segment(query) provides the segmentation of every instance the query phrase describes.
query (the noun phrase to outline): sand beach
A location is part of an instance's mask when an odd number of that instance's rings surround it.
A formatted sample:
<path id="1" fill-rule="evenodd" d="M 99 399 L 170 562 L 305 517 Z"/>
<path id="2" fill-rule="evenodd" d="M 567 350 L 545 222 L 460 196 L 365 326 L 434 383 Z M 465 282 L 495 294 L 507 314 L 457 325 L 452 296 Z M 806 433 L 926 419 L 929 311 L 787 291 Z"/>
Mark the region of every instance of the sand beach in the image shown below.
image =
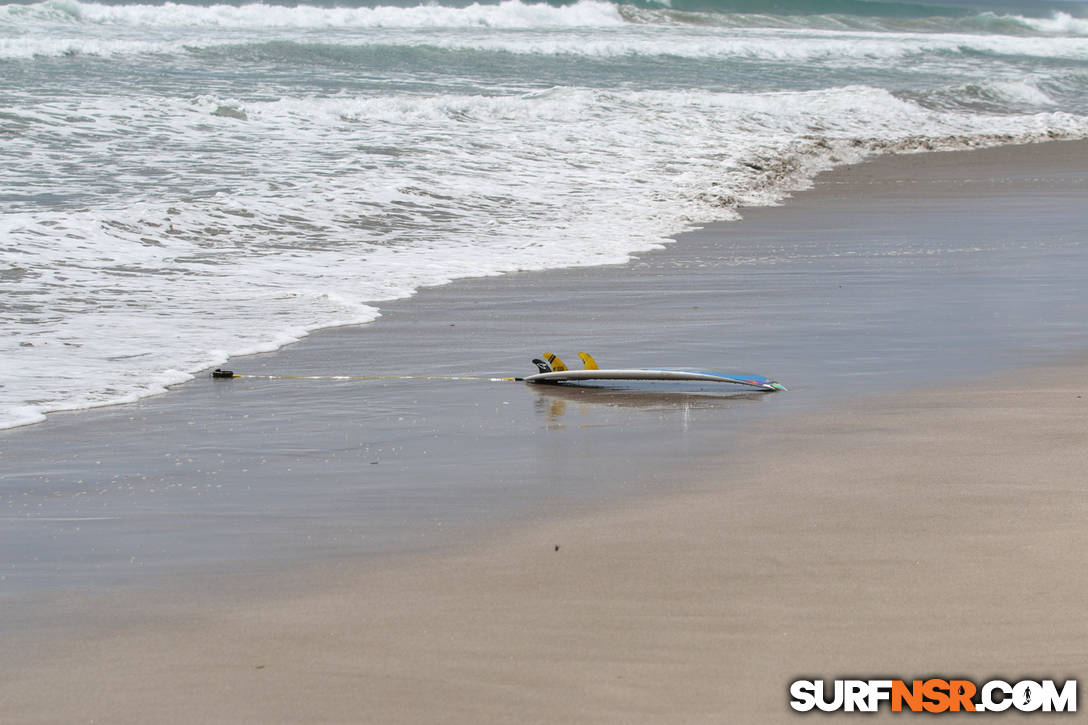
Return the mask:
<path id="1" fill-rule="evenodd" d="M 1088 632 L 1083 622 L 1088 398 L 1083 295 L 1088 189 L 1088 143 L 1058 143 L 888 157 L 830 172 L 780 207 L 744 210 L 743 221 L 706 227 L 625 265 L 525 273 L 457 282 L 386 306 L 375 324 L 322 331 L 279 352 L 230 361 L 239 373 L 312 375 L 348 372 L 499 376 L 529 372 L 528 357 L 590 349 L 600 360 L 678 365 L 723 359 L 785 381 L 790 393 L 738 396 L 551 390 L 460 381 L 433 384 L 199 379 L 133 405 L 53 416 L 44 424 L 0 432 L 6 501 L 0 716 L 4 722 L 416 722 L 790 722 L 788 683 L 800 677 L 1082 678 L 1088 669 Z M 771 248 L 782 262 L 760 262 Z"/>

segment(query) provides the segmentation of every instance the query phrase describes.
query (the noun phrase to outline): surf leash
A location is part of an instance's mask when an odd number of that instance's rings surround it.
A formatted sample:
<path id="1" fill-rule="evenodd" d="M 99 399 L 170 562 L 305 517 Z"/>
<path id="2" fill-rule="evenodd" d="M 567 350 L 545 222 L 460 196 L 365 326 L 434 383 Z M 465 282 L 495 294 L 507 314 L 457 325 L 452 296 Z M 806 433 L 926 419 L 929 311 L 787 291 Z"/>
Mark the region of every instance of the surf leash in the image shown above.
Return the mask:
<path id="1" fill-rule="evenodd" d="M 359 376 L 337 375 L 316 375 L 312 376 L 294 375 L 259 375 L 234 373 L 233 371 L 217 368 L 211 374 L 211 378 L 222 379 L 247 378 L 252 379 L 281 380 L 420 380 L 443 381 L 517 382 L 524 381 L 519 377 L 484 377 L 462 376 L 410 375 L 371 375 Z"/>

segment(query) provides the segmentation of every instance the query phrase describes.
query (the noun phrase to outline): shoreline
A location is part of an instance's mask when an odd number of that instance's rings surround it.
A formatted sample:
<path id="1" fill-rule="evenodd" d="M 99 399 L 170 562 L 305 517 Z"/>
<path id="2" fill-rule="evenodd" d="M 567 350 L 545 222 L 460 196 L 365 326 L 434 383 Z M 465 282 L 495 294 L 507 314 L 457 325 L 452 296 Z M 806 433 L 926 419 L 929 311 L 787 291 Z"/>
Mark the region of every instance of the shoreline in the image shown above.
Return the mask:
<path id="1" fill-rule="evenodd" d="M 61 587 L 145 580 L 151 571 L 211 567 L 218 560 L 259 567 L 262 560 L 291 561 L 432 548 L 477 525 L 605 501 L 664 484 L 674 459 L 712 458 L 761 416 L 797 415 L 853 396 L 907 390 L 1049 360 L 1084 349 L 1088 304 L 1080 293 L 1085 272 L 1079 240 L 1088 167 L 1088 142 L 1058 143 L 888 157 L 830 171 L 782 206 L 746 209 L 745 220 L 707 226 L 624 265 L 533 272 L 459 281 L 389 305 L 375 324 L 326 329 L 279 351 L 231 360 L 235 372 L 259 375 L 399 374 L 504 376 L 533 371 L 527 360 L 549 349 L 571 359 L 575 350 L 589 350 L 604 367 L 704 367 L 767 374 L 791 388 L 787 396 L 641 396 L 460 382 L 196 380 L 135 404 L 60 414 L 38 426 L 0 432 L 6 451 L 0 493 L 7 502 L 9 532 L 0 543 L 15 556 L 4 575 L 8 591 L 55 580 Z M 343 511 L 367 511 L 358 524 L 345 519 Z M 578 466 L 564 466 L 555 454 L 575 456 Z M 593 431 L 592 449 L 582 442 L 582 431 Z M 165 535 L 151 532 L 155 520 L 167 527 Z M 298 490 L 296 480 L 309 480 L 313 489 Z"/>
<path id="2" fill-rule="evenodd" d="M 627 341 L 639 339 L 638 356 L 665 364 L 734 351 L 738 318 L 722 320 L 721 301 L 744 310 L 743 349 L 753 369 L 777 375 L 792 392 L 757 399 L 671 399 L 393 383 L 361 391 L 345 385 L 198 382 L 117 412 L 90 411 L 7 438 L 21 444 L 4 456 L 29 473 L 50 460 L 52 476 L 90 471 L 89 456 L 97 453 L 108 475 L 128 478 L 96 495 L 118 511 L 117 532 L 95 534 L 125 552 L 126 542 L 153 542 L 173 560 L 185 542 L 156 527 L 190 526 L 197 536 L 222 537 L 226 528 L 254 548 L 271 543 L 258 557 L 217 563 L 193 548 L 193 569 L 160 592 L 140 592 L 179 576 L 125 573 L 100 564 L 97 576 L 117 581 L 122 598 L 110 612 L 108 591 L 88 592 L 37 612 L 19 638 L 39 655 L 4 665 L 3 713 L 14 722 L 94 716 L 116 721 L 717 721 L 786 719 L 786 676 L 1077 673 L 1087 639 L 1075 616 L 1083 585 L 1066 574 L 1082 547 L 1079 475 L 1088 442 L 1076 433 L 1088 384 L 1080 327 L 1059 330 L 1067 346 L 1046 350 L 1052 338 L 1021 324 L 1011 305 L 1000 321 L 969 315 L 932 340 L 971 347 L 964 359 L 929 352 L 945 369 L 913 371 L 911 358 L 878 374 L 911 340 L 930 340 L 892 307 L 906 302 L 939 313 L 948 293 L 932 283 L 905 297 L 917 279 L 992 293 L 975 285 L 977 251 L 915 255 L 889 266 L 885 257 L 859 258 L 854 247 L 901 228 L 957 232 L 964 216 L 964 244 L 988 228 L 977 218 L 993 196 L 992 209 L 1025 199 L 998 221 L 1026 218 L 1057 242 L 1059 257 L 1082 258 L 1085 144 L 1037 149 L 948 152 L 988 155 L 881 159 L 835 172 L 785 206 L 747 210 L 744 220 L 696 232 L 624 266 L 481 278 L 423 292 L 393 307 L 383 322 L 314 334 L 312 342 L 248 359 L 245 372 L 321 374 L 364 353 L 386 370 L 422 365 L 428 372 L 502 374 L 512 348 L 590 349 L 599 359 L 619 358 Z M 867 316 L 842 332 L 817 319 L 787 370 L 773 368 L 784 309 L 765 290 L 803 274 L 824 298 L 850 312 L 864 299 Z M 1009 288 L 1007 274 L 1079 280 L 1082 268 L 1018 248 L 985 269 L 1013 301 L 1026 298 L 1035 287 Z M 765 267 L 742 256 L 800 233 L 821 246 Z M 40 504 L 85 517 L 83 495 Z M 82 544 L 80 525 L 59 524 L 42 532 Z M 364 512 L 388 528 L 348 536 Z M 837 226 L 846 208 L 863 231 L 845 239 Z M 327 542 L 299 558 L 300 539 L 326 532 Z M 138 482 L 136 474 L 185 483 L 174 488 Z M 970 382 L 980 356 L 997 371 Z M 842 200 L 843 189 L 873 188 L 871 197 Z M 263 486 L 216 492 L 214 480 Z M 390 548 L 359 546 L 368 535 L 394 542 Z M 54 614 L 73 619 L 54 632 L 46 626 Z M 58 458 L 64 448 L 88 437 L 85 448 Z M 888 259 L 904 258 L 903 247 L 890 243 Z M 1074 300 L 1056 321 L 1078 316 Z M 1038 365 L 1069 355 L 1071 366 Z M 837 345 L 864 335 L 857 350 Z"/>
<path id="3" fill-rule="evenodd" d="M 271 343 L 259 343 L 261 351 L 230 355 L 226 362 L 189 373 L 172 370 L 160 371 L 159 376 L 188 378 L 177 382 L 154 384 L 160 390 L 113 402 L 102 402 L 80 407 L 62 407 L 32 414 L 33 418 L 0 428 L 0 433 L 41 424 L 56 416 L 74 415 L 136 404 L 165 395 L 198 381 L 215 367 L 231 367 L 236 360 L 245 360 L 277 354 L 296 345 L 305 345 L 311 337 L 350 328 L 367 328 L 380 323 L 386 309 L 398 310 L 404 305 L 410 305 L 422 293 L 501 278 L 575 273 L 584 270 L 630 267 L 642 258 L 668 252 L 686 239 L 732 231 L 752 215 L 791 206 L 797 197 L 816 198 L 829 191 L 828 199 L 834 197 L 832 190 L 838 184 L 855 185 L 864 178 L 870 183 L 879 183 L 882 172 L 871 170 L 891 167 L 896 175 L 907 171 L 908 183 L 941 181 L 942 172 L 933 175 L 934 157 L 954 157 L 961 154 L 971 154 L 976 160 L 987 155 L 1019 154 L 1025 150 L 1043 146 L 1076 149 L 1088 145 L 1088 139 L 1055 138 L 1046 140 L 953 148 L 914 147 L 909 143 L 871 151 L 859 161 L 844 162 L 818 173 L 802 188 L 783 192 L 779 202 L 756 206 L 741 205 L 736 207 L 741 216 L 735 219 L 695 222 L 692 228 L 673 235 L 663 244 L 647 250 L 632 252 L 626 262 L 509 271 L 477 277 L 459 277 L 437 285 L 422 285 L 403 297 L 363 301 L 362 305 L 373 306 L 376 316 L 364 322 L 354 322 L 300 329 L 300 337 L 273 347 Z M 954 180 L 956 166 L 941 170 Z M 920 165 L 921 175 L 916 177 L 920 166 L 912 162 L 914 158 L 928 159 Z M 1060 155 L 1049 160 L 1051 166 Z"/>

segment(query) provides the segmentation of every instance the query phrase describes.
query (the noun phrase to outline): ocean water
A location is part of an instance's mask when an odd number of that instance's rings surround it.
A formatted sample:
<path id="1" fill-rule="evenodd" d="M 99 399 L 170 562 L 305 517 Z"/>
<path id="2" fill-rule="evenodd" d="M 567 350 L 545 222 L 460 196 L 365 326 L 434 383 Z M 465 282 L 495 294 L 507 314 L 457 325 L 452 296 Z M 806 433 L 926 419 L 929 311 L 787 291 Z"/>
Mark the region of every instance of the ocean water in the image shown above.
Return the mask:
<path id="1" fill-rule="evenodd" d="M 1084 3 L 997 3 L 970 7 L 835 0 L 677 0 L 673 2 L 324 3 L 316 5 L 110 4 L 52 0 L 0 5 L 0 428 L 41 421 L 48 412 L 122 402 L 153 394 L 233 355 L 275 349 L 317 328 L 374 320 L 383 302 L 459 278 L 550 267 L 619 263 L 699 223 L 738 217 L 738 206 L 773 204 L 826 168 L 880 154 L 1088 137 L 1088 16 Z"/>

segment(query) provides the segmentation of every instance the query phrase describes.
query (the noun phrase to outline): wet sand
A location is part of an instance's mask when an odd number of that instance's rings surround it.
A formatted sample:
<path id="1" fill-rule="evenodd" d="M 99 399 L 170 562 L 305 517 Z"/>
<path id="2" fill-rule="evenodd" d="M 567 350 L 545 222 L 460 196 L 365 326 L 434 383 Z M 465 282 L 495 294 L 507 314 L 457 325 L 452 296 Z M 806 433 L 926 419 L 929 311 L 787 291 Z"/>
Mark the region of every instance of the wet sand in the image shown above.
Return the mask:
<path id="1" fill-rule="evenodd" d="M 0 706 L 6 722 L 723 722 L 777 722 L 789 719 L 787 683 L 798 677 L 965 676 L 970 678 L 1081 677 L 1088 666 L 1088 627 L 1082 614 L 1088 588 L 1082 575 L 1088 540 L 1085 470 L 1088 463 L 1088 363 L 999 378 L 982 385 L 884 399 L 803 420 L 769 422 L 751 435 L 753 446 L 687 491 L 505 531 L 443 553 L 328 565 L 285 580 L 278 598 L 242 594 L 160 614 L 152 623 L 68 638 L 63 647 L 8 671 L 0 688 Z"/>
<path id="2" fill-rule="evenodd" d="M 943 380 L 916 370 L 927 350 L 889 366 L 896 349 L 910 350 L 929 333 L 908 318 L 941 319 L 941 280 L 915 291 L 910 309 L 883 308 L 879 291 L 917 280 L 925 254 L 866 278 L 863 263 L 828 279 L 828 294 L 853 295 L 869 318 L 853 327 L 834 314 L 807 332 L 814 340 L 841 335 L 852 343 L 798 346 L 805 359 L 782 360 L 772 342 L 786 305 L 767 292 L 775 275 L 754 262 L 710 263 L 802 237 L 845 248 L 820 260 L 857 260 L 853 243 L 904 229 L 948 226 L 943 239 L 996 236 L 968 225 L 998 224 L 979 210 L 1001 206 L 1013 256 L 982 269 L 960 256 L 940 255 L 937 277 L 956 289 L 980 276 L 1051 279 L 1060 312 L 1076 319 L 1080 303 L 1059 282 L 1083 280 L 1085 144 L 1052 145 L 890 159 L 836 172 L 783 208 L 748 211 L 745 222 L 707 229 L 625 267 L 565 271 L 462 282 L 391 306 L 377 326 L 324 332 L 289 350 L 244 361 L 250 370 L 319 374 L 353 356 L 372 355 L 386 372 L 416 365 L 431 373 L 509 374 L 510 349 L 538 344 L 618 358 L 633 347 L 666 365 L 742 348 L 750 367 L 791 383 L 790 394 L 677 403 L 628 395 L 446 385 L 426 390 L 391 384 L 364 398 L 347 384 L 330 389 L 233 380 L 225 388 L 202 380 L 136 407 L 63 416 L 38 428 L 5 433 L 5 463 L 24 467 L 28 487 L 37 461 L 52 460 L 50 476 L 86 475 L 92 454 L 111 470 L 184 482 L 165 503 L 131 480 L 131 500 L 162 507 L 101 540 L 155 541 L 169 561 L 172 540 L 158 528 L 173 521 L 231 542 L 214 521 L 240 524 L 261 554 L 217 564 L 196 547 L 187 573 L 165 568 L 144 580 L 101 565 L 99 575 L 125 583 L 120 592 L 63 589 L 10 600 L 4 619 L 28 623 L 3 659 L 0 718 L 14 722 L 481 722 L 772 722 L 788 718 L 787 683 L 798 676 L 1076 677 L 1086 664 L 1084 554 L 1087 364 L 1042 365 L 1057 352 L 1071 355 L 1084 331 L 1061 316 L 1038 318 L 1047 335 L 1014 319 L 1018 305 L 1002 306 L 999 319 L 949 314 Z M 387 521 L 385 544 L 368 551 L 355 540 L 302 557 L 285 530 L 320 536 L 320 522 L 338 515 Z M 730 328 L 714 304 L 725 296 L 763 322 L 741 344 L 719 340 Z M 194 503 L 191 485 L 264 484 L 257 507 L 240 489 Z M 1068 264 L 1032 267 L 1041 254 L 1026 229 L 1057 242 Z M 390 471 L 384 487 L 352 488 L 363 466 Z M 964 385 L 980 357 L 1009 372 Z M 402 344 L 374 352 L 367 342 L 383 333 Z M 878 395 L 890 380 L 905 381 L 909 394 Z M 306 503 L 300 480 L 323 492 L 321 504 Z M 779 284 L 816 258 L 800 254 Z M 520 426 L 529 442 L 507 446 Z M 349 538 L 342 521 L 329 540 Z M 452 482 L 444 501 L 435 480 Z M 1032 290 L 1009 286 L 1013 299 Z"/>

